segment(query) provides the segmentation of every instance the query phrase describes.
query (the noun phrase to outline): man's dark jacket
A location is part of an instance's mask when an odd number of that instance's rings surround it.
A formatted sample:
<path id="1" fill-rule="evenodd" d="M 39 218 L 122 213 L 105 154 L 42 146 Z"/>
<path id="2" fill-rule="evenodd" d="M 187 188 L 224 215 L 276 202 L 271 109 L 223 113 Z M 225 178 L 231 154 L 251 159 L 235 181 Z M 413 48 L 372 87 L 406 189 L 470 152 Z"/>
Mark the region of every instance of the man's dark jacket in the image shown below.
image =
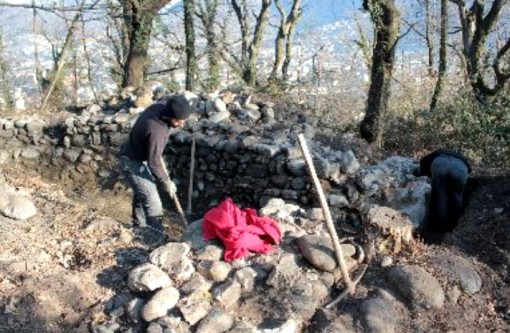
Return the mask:
<path id="1" fill-rule="evenodd" d="M 420 176 L 426 176 L 431 177 L 431 165 L 435 158 L 442 156 L 450 156 L 458 159 L 462 161 L 466 165 L 468 169 L 468 173 L 471 173 L 472 170 L 470 165 L 466 158 L 462 155 L 452 150 L 446 149 L 439 149 L 423 157 L 420 161 Z"/>
<path id="2" fill-rule="evenodd" d="M 161 103 L 155 103 L 150 106 L 144 111 L 140 115 L 130 132 L 128 141 L 120 148 L 119 156 L 124 156 L 133 161 L 137 161 L 142 162 L 146 161 L 150 171 L 158 182 L 163 183 L 169 179 L 169 177 L 166 171 L 161 157 L 169 137 L 169 126 L 161 118 L 166 115 L 165 104 Z"/>

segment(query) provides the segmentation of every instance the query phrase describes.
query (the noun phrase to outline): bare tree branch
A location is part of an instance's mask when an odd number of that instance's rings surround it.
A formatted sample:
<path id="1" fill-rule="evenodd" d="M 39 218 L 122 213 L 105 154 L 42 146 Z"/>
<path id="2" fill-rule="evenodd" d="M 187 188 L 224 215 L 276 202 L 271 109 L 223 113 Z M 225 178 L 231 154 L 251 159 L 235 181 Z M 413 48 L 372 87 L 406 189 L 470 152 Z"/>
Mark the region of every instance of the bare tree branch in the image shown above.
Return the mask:
<path id="1" fill-rule="evenodd" d="M 31 4 L 17 4 L 5 2 L 0 2 L 0 7 L 24 8 L 27 9 L 36 9 L 53 13 L 58 12 L 64 12 L 87 11 L 100 11 L 110 8 L 106 5 L 97 6 L 98 1 L 90 5 L 84 6 L 82 9 L 80 6 L 74 7 L 76 6 L 47 6 Z"/>
<path id="2" fill-rule="evenodd" d="M 182 65 L 177 64 L 172 67 L 166 69 L 155 71 L 149 72 L 146 74 L 147 76 L 152 75 L 158 75 L 167 73 L 176 71 L 177 70 L 182 69 Z"/>

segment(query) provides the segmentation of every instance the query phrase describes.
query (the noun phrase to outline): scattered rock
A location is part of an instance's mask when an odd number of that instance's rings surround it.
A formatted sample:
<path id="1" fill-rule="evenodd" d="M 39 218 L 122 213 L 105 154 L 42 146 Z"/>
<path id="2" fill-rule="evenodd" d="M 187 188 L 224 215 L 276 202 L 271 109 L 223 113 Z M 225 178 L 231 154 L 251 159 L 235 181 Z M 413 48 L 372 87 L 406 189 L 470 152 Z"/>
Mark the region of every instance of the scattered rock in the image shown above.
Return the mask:
<path id="1" fill-rule="evenodd" d="M 154 291 L 158 289 L 168 287 L 173 284 L 170 278 L 166 273 L 156 266 L 150 263 L 146 263 L 139 266 L 134 269 L 129 273 L 128 280 L 128 287 L 133 291 L 137 292 Z"/>
<path id="2" fill-rule="evenodd" d="M 185 295 L 189 295 L 194 293 L 198 293 L 199 294 L 208 292 L 212 285 L 212 283 L 204 278 L 201 274 L 195 273 L 191 278 L 180 287 L 180 292 Z"/>
<path id="3" fill-rule="evenodd" d="M 364 325 L 369 333 L 390 333 L 394 332 L 397 324 L 397 318 L 394 306 L 391 302 L 382 298 L 377 297 L 375 298 L 371 298 L 363 302 L 361 309 L 364 316 Z"/>
<path id="4" fill-rule="evenodd" d="M 456 304 L 462 293 L 460 289 L 456 286 L 458 285 L 455 285 L 447 291 L 447 296 L 451 303 Z"/>
<path id="5" fill-rule="evenodd" d="M 155 322 L 151 322 L 147 328 L 147 333 L 164 333 L 163 330 L 163 328 L 159 323 Z"/>
<path id="6" fill-rule="evenodd" d="M 187 256 L 190 250 L 190 246 L 185 243 L 169 243 L 156 249 L 150 254 L 150 262 L 162 269 L 172 278 L 178 280 L 187 280 L 194 273 L 195 269 L 192 261 Z"/>
<path id="7" fill-rule="evenodd" d="M 278 262 L 273 268 L 271 272 L 266 281 L 266 284 L 270 286 L 277 287 L 287 286 L 291 285 L 294 281 L 300 277 L 300 268 L 297 263 L 297 259 L 295 254 L 291 253 L 286 253 L 281 256 Z"/>
<path id="8" fill-rule="evenodd" d="M 141 313 L 141 317 L 148 322 L 163 316 L 167 314 L 168 310 L 172 309 L 177 303 L 179 299 L 179 292 L 176 288 L 172 287 L 166 287 L 156 292 L 151 298 L 144 306 Z"/>
<path id="9" fill-rule="evenodd" d="M 307 235 L 302 237 L 298 240 L 298 246 L 300 251 L 307 260 L 315 267 L 321 270 L 330 272 L 334 271 L 338 264 L 337 263 L 336 255 L 330 237 L 322 236 Z M 345 259 L 352 257 L 356 252 L 355 247 L 349 244 L 340 244 Z"/>
<path id="10" fill-rule="evenodd" d="M 197 328 L 196 333 L 221 333 L 226 332 L 231 329 L 234 323 L 232 316 L 228 313 L 220 309 L 215 308 L 203 319 L 200 322 Z"/>
<path id="11" fill-rule="evenodd" d="M 434 257 L 430 260 L 433 266 L 439 269 L 451 279 L 460 285 L 461 288 L 468 294 L 472 295 L 480 291 L 482 284 L 482 280 L 480 276 L 468 260 L 452 253 L 447 253 L 449 254 Z"/>
<path id="12" fill-rule="evenodd" d="M 381 264 L 380 262 L 381 267 L 388 267 L 392 265 L 393 265 L 393 258 L 390 256 L 383 256 L 381 259 Z"/>
<path id="13" fill-rule="evenodd" d="M 220 282 L 225 281 L 229 274 L 231 270 L 231 266 L 227 263 L 222 261 L 203 261 L 197 265 L 198 272 L 208 279 L 216 282 Z"/>
<path id="14" fill-rule="evenodd" d="M 193 325 L 198 322 L 208 314 L 211 308 L 210 295 L 200 293 L 196 292 L 190 296 L 182 298 L 179 302 L 177 306 L 187 323 Z"/>
<path id="15" fill-rule="evenodd" d="M 196 255 L 196 259 L 199 260 L 204 260 L 204 261 L 208 260 L 217 261 L 222 259 L 224 255 L 224 249 L 222 246 L 215 244 L 207 244 L 209 245 L 205 245 L 205 247 L 198 250 Z"/>
<path id="16" fill-rule="evenodd" d="M 406 214 L 391 208 L 373 205 L 369 208 L 366 218 L 367 223 L 366 232 L 371 235 L 370 238 L 376 238 L 376 246 L 379 253 L 389 252 L 397 253 L 401 251 L 404 245 L 409 245 L 413 243 L 413 226 Z"/>
<path id="17" fill-rule="evenodd" d="M 241 285 L 236 281 L 232 280 L 228 280 L 220 285 L 213 289 L 213 298 L 221 303 L 225 307 L 227 308 L 237 303 L 237 302 L 241 296 Z"/>
<path id="18" fill-rule="evenodd" d="M 244 294 L 249 293 L 253 290 L 257 274 L 253 268 L 249 267 L 245 267 L 236 271 L 234 275 L 236 281 L 240 284 L 242 293 Z"/>
<path id="19" fill-rule="evenodd" d="M 443 306 L 445 298 L 445 293 L 436 278 L 419 266 L 405 266 L 399 265 L 391 268 L 390 269 L 387 276 L 388 281 L 393 288 L 403 296 L 406 300 L 410 301 L 413 307 L 418 306 L 426 308 L 431 308 L 439 309 Z"/>
<path id="20" fill-rule="evenodd" d="M 93 333 L 114 333 L 118 331 L 120 327 L 121 326 L 117 323 L 110 321 L 106 323 L 100 325 L 94 326 L 93 331 Z"/>
<path id="21" fill-rule="evenodd" d="M 143 308 L 145 304 L 144 300 L 140 298 L 135 298 L 128 302 L 126 306 L 126 312 L 130 321 L 134 323 L 138 323 L 140 321 L 141 317 L 141 311 Z"/>
<path id="22" fill-rule="evenodd" d="M 1 191 L 4 192 L 0 196 L 0 213 L 7 217 L 18 220 L 26 220 L 36 215 L 37 213 L 37 209 L 31 200 L 27 198 L 23 195 L 18 193 L 6 193 L 5 191 Z"/>

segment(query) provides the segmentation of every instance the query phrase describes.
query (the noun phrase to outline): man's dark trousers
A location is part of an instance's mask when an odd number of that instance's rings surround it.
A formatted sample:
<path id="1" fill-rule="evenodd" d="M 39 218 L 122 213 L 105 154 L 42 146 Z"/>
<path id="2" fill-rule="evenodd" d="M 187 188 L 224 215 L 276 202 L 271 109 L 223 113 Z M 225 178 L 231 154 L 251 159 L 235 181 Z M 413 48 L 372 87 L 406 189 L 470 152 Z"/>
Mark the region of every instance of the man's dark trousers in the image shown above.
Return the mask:
<path id="1" fill-rule="evenodd" d="M 155 181 L 147 166 L 144 162 L 136 161 L 131 160 L 125 157 L 119 157 L 119 165 L 122 172 L 133 191 L 132 208 L 132 216 L 134 223 L 142 227 L 146 227 L 151 229 L 156 233 L 160 233 L 163 237 L 163 227 L 162 223 L 163 209 L 162 204 Z"/>
<path id="2" fill-rule="evenodd" d="M 463 193 L 468 177 L 468 168 L 465 163 L 461 160 L 452 156 L 440 155 L 433 160 L 431 164 L 432 190 L 430 200 L 430 212 L 428 226 L 431 231 L 452 231 L 457 224 L 462 209 L 463 201 Z"/>

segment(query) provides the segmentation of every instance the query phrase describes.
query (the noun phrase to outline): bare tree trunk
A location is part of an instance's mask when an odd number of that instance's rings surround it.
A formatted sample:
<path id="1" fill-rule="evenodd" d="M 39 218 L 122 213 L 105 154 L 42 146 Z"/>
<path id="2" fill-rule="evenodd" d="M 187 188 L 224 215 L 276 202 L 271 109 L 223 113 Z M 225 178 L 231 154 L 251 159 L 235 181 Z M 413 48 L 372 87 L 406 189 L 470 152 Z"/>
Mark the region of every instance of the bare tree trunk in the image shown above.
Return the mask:
<path id="1" fill-rule="evenodd" d="M 38 43 L 37 26 L 36 21 L 37 23 L 36 17 L 37 19 L 37 11 L 34 7 L 33 10 L 33 25 L 32 25 L 34 40 L 34 55 L 35 73 L 36 83 L 37 81 L 39 88 L 42 77 L 42 74 L 40 62 L 39 58 Z M 32 0 L 32 5 L 35 6 L 35 0 Z"/>
<path id="2" fill-rule="evenodd" d="M 285 13 L 283 7 L 282 9 L 279 3 L 279 0 L 275 0 L 276 5 L 280 13 L 281 17 L 280 24 L 277 35 L 275 41 L 275 59 L 272 71 L 270 77 L 270 81 L 276 82 L 280 73 L 282 69 L 284 58 L 284 49 L 285 37 L 287 33 L 286 30 L 287 28 L 285 24 Z"/>
<path id="3" fill-rule="evenodd" d="M 284 82 L 288 82 L 289 78 L 289 71 L 291 60 L 292 62 L 293 51 L 292 36 L 295 30 L 295 25 L 294 25 L 290 27 L 288 36 L 286 42 L 285 54 L 285 58 L 282 69 L 282 78 Z"/>
<path id="4" fill-rule="evenodd" d="M 269 20 L 269 15 L 270 13 L 269 8 L 272 0 L 262 0 L 262 6 L 260 10 L 259 14 L 256 19 L 253 38 L 252 42 L 249 48 L 249 61 L 248 66 L 245 70 L 243 77 L 245 81 L 251 86 L 255 86 L 258 80 L 257 69 L 257 63 L 260 50 L 265 30 Z"/>
<path id="5" fill-rule="evenodd" d="M 213 90 L 217 90 L 220 82 L 220 58 L 216 46 L 216 41 L 215 43 L 216 38 L 212 39 L 208 39 L 207 44 L 208 42 L 208 54 L 209 72 L 208 85 L 208 89 Z"/>
<path id="6" fill-rule="evenodd" d="M 54 89 L 59 76 L 61 70 L 65 62 L 65 58 L 66 54 L 72 43 L 72 40 L 74 35 L 74 31 L 79 20 L 83 13 L 83 7 L 86 0 L 82 0 L 80 5 L 77 10 L 77 12 L 74 17 L 68 30 L 64 44 L 61 51 L 56 58 L 55 69 L 52 74 L 50 85 L 46 91 L 41 104 L 40 109 L 44 109 Z"/>
<path id="7" fill-rule="evenodd" d="M 429 77 L 432 77 L 434 72 L 433 68 L 434 64 L 434 46 L 431 35 L 431 21 L 430 4 L 430 0 L 425 0 L 426 25 L 425 26 L 425 36 L 428 52 L 428 73 Z"/>
<path id="8" fill-rule="evenodd" d="M 499 20 L 503 7 L 508 4 L 508 0 L 494 0 L 491 4 L 489 9 L 485 9 L 485 2 L 480 0 L 473 1 L 472 6 L 468 9 L 465 2 L 460 0 L 449 0 L 457 5 L 462 28 L 463 51 L 466 62 L 467 71 L 472 89 L 479 100 L 484 100 L 491 96 L 495 95 L 503 89 L 510 78 L 510 71 L 502 60 L 505 59 L 510 49 L 510 38 L 507 39 L 503 46 L 496 51 L 495 57 L 490 66 L 484 63 L 482 58 L 487 52 L 485 43 L 494 26 Z M 492 86 L 486 80 L 488 69 L 492 70 L 492 77 L 489 81 L 493 81 Z"/>
<path id="9" fill-rule="evenodd" d="M 447 4 L 448 0 L 441 0 L 441 14 L 440 37 L 439 62 L 438 71 L 438 76 L 436 84 L 432 98 L 431 97 L 430 111 L 433 112 L 436 110 L 438 99 L 441 93 L 444 79 L 446 73 L 447 61 L 447 40 L 448 18 Z"/>
<path id="10" fill-rule="evenodd" d="M 119 15 L 115 7 L 109 0 L 108 5 L 108 15 L 109 21 L 106 27 L 106 35 L 110 42 L 113 54 L 112 62 L 115 64 L 111 69 L 111 73 L 116 84 L 121 87 L 124 80 L 127 55 L 129 51 L 129 40 L 128 25 L 126 21 L 117 19 Z"/>
<path id="11" fill-rule="evenodd" d="M 275 0 L 275 4 L 280 14 L 280 25 L 275 42 L 275 60 L 270 78 L 270 81 L 277 82 L 280 75 L 284 81 L 288 79 L 288 70 L 292 55 L 292 42 L 291 37 L 299 20 L 302 15 L 301 0 L 294 0 L 290 13 L 287 15 L 279 0 Z"/>
<path id="12" fill-rule="evenodd" d="M 1 96 L 6 104 L 7 109 L 11 109 L 15 106 L 15 102 L 12 95 L 11 88 L 9 81 L 7 76 L 8 70 L 7 62 L 3 59 L 4 53 L 4 49 L 3 38 L 1 28 L 0 31 L 0 82 Z"/>
<path id="13" fill-rule="evenodd" d="M 150 39 L 152 28 L 153 14 L 140 12 L 134 5 L 131 9 L 130 31 L 129 40 L 129 49 L 124 70 L 124 76 L 122 86 L 123 87 L 133 86 L 131 87 L 139 88 L 143 86 L 144 78 L 144 72 L 147 60 L 147 51 Z"/>
<path id="14" fill-rule="evenodd" d="M 78 97 L 79 77 L 78 69 L 77 52 L 76 47 L 73 47 L 72 55 L 73 67 L 73 101 L 74 105 L 78 105 Z"/>
<path id="15" fill-rule="evenodd" d="M 250 42 L 249 39 L 248 11 L 247 2 L 246 0 L 242 0 L 242 7 L 238 4 L 237 0 L 231 0 L 231 4 L 233 8 L 240 26 L 241 34 L 241 64 L 243 72 L 244 68 L 248 62 L 248 51 Z"/>
<path id="16" fill-rule="evenodd" d="M 256 22 L 253 31 L 253 36 L 250 42 L 248 18 L 249 13 L 248 11 L 247 0 L 242 0 L 242 9 L 236 0 L 231 0 L 231 4 L 233 8 L 240 25 L 242 42 L 241 59 L 240 57 L 241 64 L 242 78 L 248 85 L 253 86 L 257 85 L 257 62 L 265 30 L 268 24 L 270 12 L 269 8 L 272 0 L 261 0 L 261 7 L 259 12 L 256 17 Z M 238 70 L 238 65 L 227 59 L 228 62 L 233 65 L 234 69 Z M 232 51 L 230 55 L 232 56 Z"/>
<path id="17" fill-rule="evenodd" d="M 360 125 L 360 131 L 361 135 L 367 142 L 372 143 L 379 147 L 382 147 L 383 131 L 383 122 L 386 115 L 390 93 L 390 87 L 394 61 L 395 50 L 399 32 L 399 13 L 394 3 L 394 0 L 364 0 L 363 4 L 365 9 L 371 12 L 375 30 L 375 39 L 372 57 L 371 82 L 368 94 L 367 104 L 365 116 Z"/>
<path id="18" fill-rule="evenodd" d="M 97 94 L 92 75 L 90 56 L 89 52 L 88 52 L 86 36 L 85 31 L 85 23 L 82 16 L 82 40 L 83 50 L 86 62 L 87 70 L 87 78 L 92 92 L 94 97 L 95 102 L 97 102 L 98 98 Z"/>
<path id="19" fill-rule="evenodd" d="M 205 4 L 205 8 L 199 1 L 197 15 L 201 21 L 204 29 L 204 33 L 207 45 L 206 49 L 209 66 L 208 82 L 207 87 L 208 89 L 213 90 L 217 89 L 219 85 L 220 71 L 219 53 L 218 50 L 216 33 L 214 28 L 218 7 L 218 0 L 204 0 Z"/>
<path id="20" fill-rule="evenodd" d="M 193 91 L 195 88 L 196 82 L 197 68 L 197 64 L 195 52 L 195 40 L 194 17 L 195 7 L 194 0 L 183 0 L 184 10 L 184 26 L 186 41 L 186 90 Z"/>
<path id="21" fill-rule="evenodd" d="M 122 0 L 124 15 L 124 23 L 128 33 L 129 39 L 126 63 L 124 65 L 124 74 L 122 87 L 126 87 L 131 86 L 137 89 L 142 88 L 144 80 L 145 72 L 147 65 L 148 50 L 152 29 L 152 25 L 154 18 L 157 14 L 170 0 Z"/>

